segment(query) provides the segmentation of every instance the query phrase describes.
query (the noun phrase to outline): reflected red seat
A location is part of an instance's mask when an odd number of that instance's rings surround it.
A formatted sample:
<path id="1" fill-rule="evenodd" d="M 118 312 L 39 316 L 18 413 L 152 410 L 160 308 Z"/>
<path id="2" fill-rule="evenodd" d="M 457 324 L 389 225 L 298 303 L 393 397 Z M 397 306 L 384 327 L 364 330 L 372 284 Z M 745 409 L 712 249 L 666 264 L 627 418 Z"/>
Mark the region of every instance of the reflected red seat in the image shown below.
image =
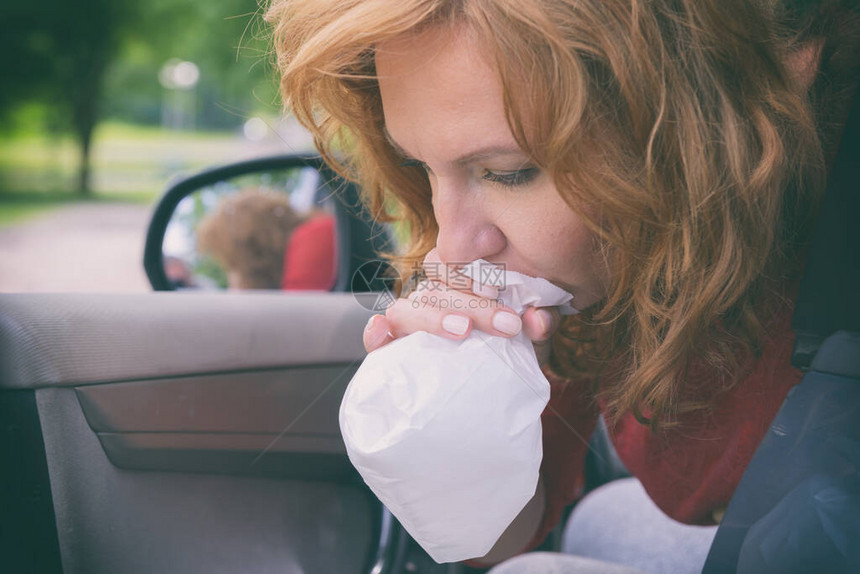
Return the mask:
<path id="1" fill-rule="evenodd" d="M 329 291 L 334 285 L 337 278 L 337 256 L 335 244 L 335 221 L 332 215 L 322 214 L 313 217 L 296 228 L 290 236 L 285 253 L 284 268 L 281 284 L 281 290 L 314 290 Z"/>

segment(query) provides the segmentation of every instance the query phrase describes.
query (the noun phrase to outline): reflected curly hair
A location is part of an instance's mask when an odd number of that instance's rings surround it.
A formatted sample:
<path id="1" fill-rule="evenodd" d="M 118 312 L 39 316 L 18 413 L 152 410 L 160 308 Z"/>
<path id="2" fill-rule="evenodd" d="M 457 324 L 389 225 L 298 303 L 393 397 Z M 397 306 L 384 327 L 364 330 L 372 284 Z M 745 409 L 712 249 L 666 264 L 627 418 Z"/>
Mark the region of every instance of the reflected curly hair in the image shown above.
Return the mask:
<path id="1" fill-rule="evenodd" d="M 288 240 L 293 231 L 304 220 L 290 206 L 289 199 L 285 194 L 256 188 L 249 188 L 222 199 L 213 212 L 202 219 L 196 228 L 198 252 L 211 256 L 225 271 L 237 273 L 241 284 L 235 287 L 243 289 L 280 289 L 284 266 L 285 253 Z"/>
<path id="2" fill-rule="evenodd" d="M 274 0 L 269 9 L 285 104 L 313 134 L 320 153 L 341 174 L 361 183 L 366 204 L 379 221 L 407 221 L 408 241 L 394 259 L 401 269 L 412 269 L 435 244 L 437 232 L 428 180 L 420 168 L 406 166 L 385 138 L 383 109 L 375 73 L 374 45 L 433 26 L 464 27 L 483 42 L 499 73 L 508 123 L 521 148 L 552 177 L 560 194 L 596 235 L 612 279 L 606 299 L 586 312 L 566 319 L 554 339 L 552 368 L 564 376 L 592 376 L 602 370 L 600 389 L 612 420 L 631 410 L 642 422 L 671 424 L 679 413 L 707 405 L 680 400 L 690 361 L 704 361 L 722 380 L 714 392 L 737 383 L 748 358 L 759 352 L 765 324 L 797 275 L 801 253 L 823 185 L 824 161 L 816 120 L 806 93 L 794 84 L 782 59 L 801 38 L 779 22 L 799 23 L 801 10 L 761 0 Z"/>

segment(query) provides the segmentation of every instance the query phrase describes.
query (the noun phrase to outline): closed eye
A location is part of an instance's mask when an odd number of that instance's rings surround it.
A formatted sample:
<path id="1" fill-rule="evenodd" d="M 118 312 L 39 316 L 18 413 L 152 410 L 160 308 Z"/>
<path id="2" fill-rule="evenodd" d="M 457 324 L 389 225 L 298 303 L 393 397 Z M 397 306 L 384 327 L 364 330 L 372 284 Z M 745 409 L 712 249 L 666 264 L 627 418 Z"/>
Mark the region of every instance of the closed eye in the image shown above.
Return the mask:
<path id="1" fill-rule="evenodd" d="M 484 180 L 507 187 L 514 187 L 526 185 L 534 180 L 539 173 L 539 168 L 535 167 L 524 168 L 524 169 L 509 171 L 496 171 L 486 170 L 482 176 Z"/>
<path id="2" fill-rule="evenodd" d="M 524 169 L 506 171 L 490 170 L 485 170 L 481 176 L 483 180 L 505 187 L 511 188 L 526 185 L 532 182 L 540 173 L 540 169 L 536 167 L 522 168 Z M 400 163 L 401 167 L 419 167 L 429 174 L 433 172 L 427 164 L 419 160 L 411 158 L 406 158 Z"/>

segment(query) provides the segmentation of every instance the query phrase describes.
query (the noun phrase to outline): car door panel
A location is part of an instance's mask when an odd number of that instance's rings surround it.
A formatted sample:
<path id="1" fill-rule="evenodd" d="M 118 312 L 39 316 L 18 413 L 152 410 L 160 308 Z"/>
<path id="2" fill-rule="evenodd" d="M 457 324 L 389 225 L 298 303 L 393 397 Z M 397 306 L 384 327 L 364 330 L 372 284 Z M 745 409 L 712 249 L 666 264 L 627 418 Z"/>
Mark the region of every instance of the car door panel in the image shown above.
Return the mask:
<path id="1" fill-rule="evenodd" d="M 4 348 L 0 377 L 4 388 L 36 388 L 46 386 L 66 386 L 289 366 L 349 363 L 365 356 L 360 334 L 370 314 L 374 294 L 317 293 L 285 294 L 277 292 L 237 293 L 205 293 L 97 294 L 23 294 L 3 295 L 0 319 L 0 334 Z"/>
<path id="2" fill-rule="evenodd" d="M 97 435 L 109 459 L 120 468 L 214 472 L 314 479 L 331 478 L 347 480 L 358 476 L 344 456 L 345 450 L 333 413 L 338 411 L 340 398 L 358 365 L 354 362 L 334 365 L 208 375 L 75 387 L 78 399 L 90 426 Z"/>
<path id="3" fill-rule="evenodd" d="M 352 294 L 198 294 L 168 293 L 144 295 L 11 295 L 0 298 L 0 400 L 22 420 L 7 422 L 4 468 L 27 465 L 30 478 L 46 473 L 49 489 L 18 482 L 4 497 L 4 533 L 25 524 L 17 539 L 39 537 L 10 549 L 11 536 L 2 545 L 20 571 L 58 572 L 57 555 L 65 573 L 363 572 L 376 549 L 380 507 L 349 465 L 338 429 L 337 412 L 342 392 L 364 355 L 360 333 L 370 313 Z M 12 491 L 30 496 L 29 502 L 11 504 Z"/>

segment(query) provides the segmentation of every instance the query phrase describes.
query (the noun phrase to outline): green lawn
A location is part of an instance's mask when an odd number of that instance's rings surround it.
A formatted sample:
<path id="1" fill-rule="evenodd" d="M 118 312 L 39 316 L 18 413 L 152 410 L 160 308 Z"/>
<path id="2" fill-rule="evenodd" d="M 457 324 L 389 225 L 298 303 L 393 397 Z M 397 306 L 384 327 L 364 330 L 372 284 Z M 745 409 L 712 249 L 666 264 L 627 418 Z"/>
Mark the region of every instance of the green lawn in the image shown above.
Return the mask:
<path id="1" fill-rule="evenodd" d="M 2 199 L 0 199 L 0 228 L 4 227 L 11 224 L 24 222 L 36 216 L 47 212 L 60 205 L 59 203 L 51 204 L 25 204 L 11 204 L 7 203 Z"/>
<path id="2" fill-rule="evenodd" d="M 173 178 L 216 164 L 234 161 L 240 157 L 250 157 L 255 153 L 242 139 L 230 133 L 168 131 L 163 129 L 107 122 L 100 126 L 95 135 L 92 158 L 92 196 L 83 199 L 75 190 L 78 150 L 70 137 L 48 137 L 43 134 L 17 134 L 0 140 L 0 226 L 23 221 L 68 203 L 80 201 L 127 201 L 149 204 L 154 203 Z"/>
<path id="3" fill-rule="evenodd" d="M 134 192 L 112 193 L 99 192 L 87 197 L 83 197 L 71 192 L 20 191 L 16 192 L 2 190 L 0 194 L 0 228 L 13 224 L 21 223 L 66 205 L 87 202 L 99 202 L 153 204 L 159 195 L 146 192 Z"/>

